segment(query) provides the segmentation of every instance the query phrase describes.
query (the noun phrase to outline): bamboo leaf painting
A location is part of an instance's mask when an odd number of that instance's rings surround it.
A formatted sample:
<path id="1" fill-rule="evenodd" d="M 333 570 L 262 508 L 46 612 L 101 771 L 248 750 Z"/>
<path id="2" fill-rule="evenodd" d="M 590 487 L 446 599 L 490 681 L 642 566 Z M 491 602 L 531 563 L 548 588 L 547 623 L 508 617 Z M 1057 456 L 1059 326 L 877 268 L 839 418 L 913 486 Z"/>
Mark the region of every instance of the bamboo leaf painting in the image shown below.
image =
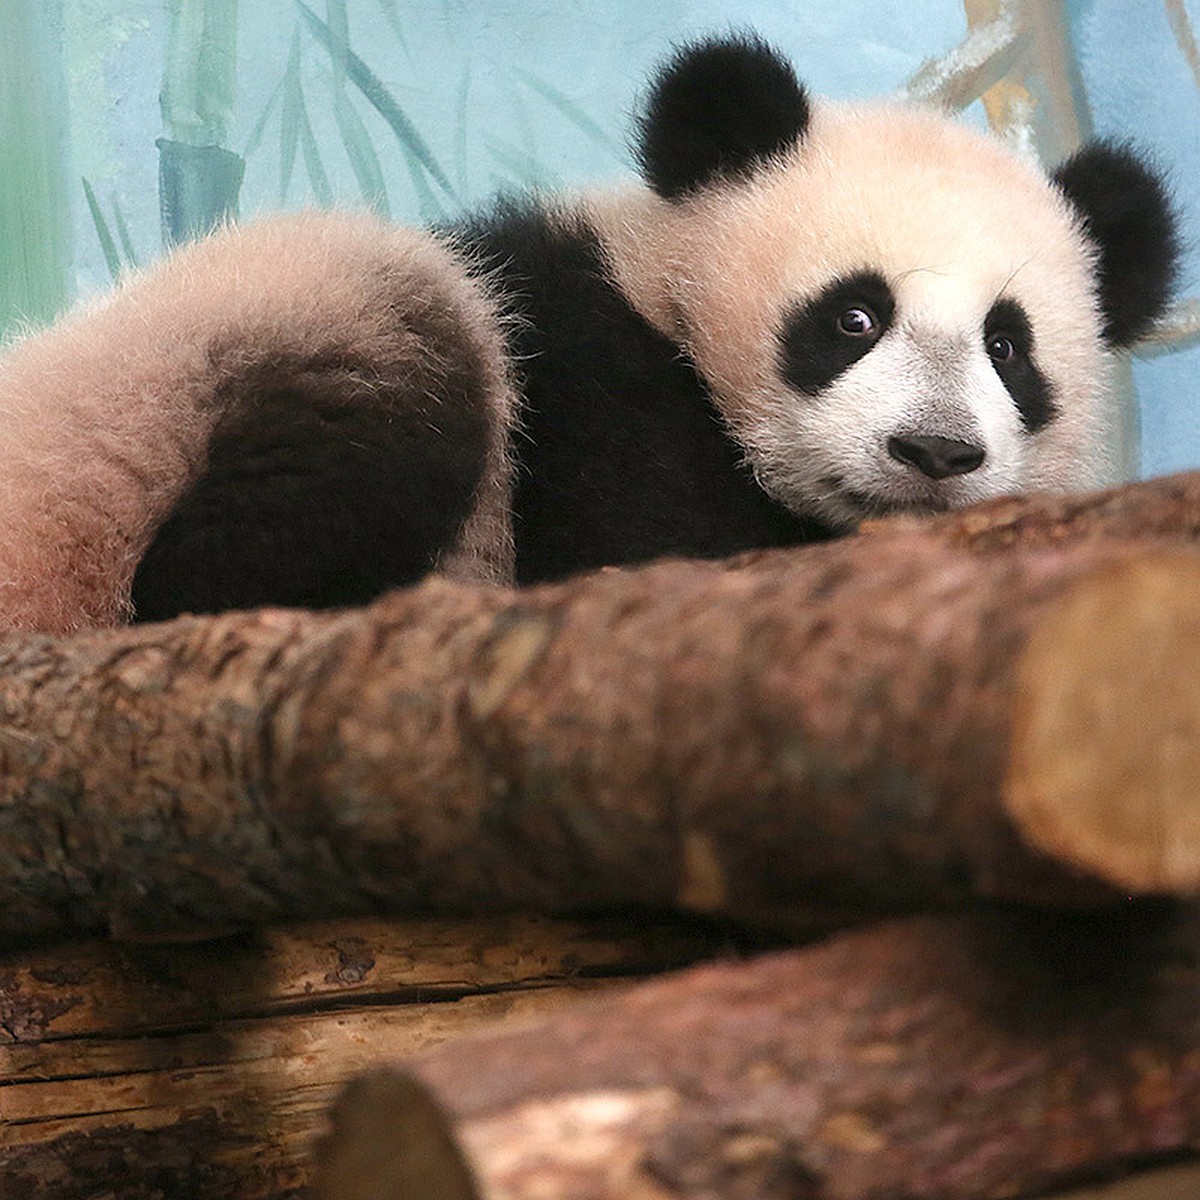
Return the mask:
<path id="1" fill-rule="evenodd" d="M 468 172 L 468 153 L 467 149 L 469 120 L 469 111 L 468 107 L 471 83 L 471 70 L 469 60 L 463 70 L 457 91 L 454 109 L 454 152 L 455 168 L 459 186 L 465 191 L 467 186 Z"/>
<path id="2" fill-rule="evenodd" d="M 85 176 L 82 183 L 86 201 L 111 278 L 116 281 L 121 273 L 122 265 L 115 241 L 92 187 Z"/>
<path id="3" fill-rule="evenodd" d="M 443 222 L 447 217 L 447 212 L 431 188 L 422 164 L 408 146 L 401 142 L 401 150 L 417 200 L 421 220 L 426 223 L 434 223 Z"/>
<path id="4" fill-rule="evenodd" d="M 352 49 L 346 48 L 346 75 L 390 127 L 404 151 L 422 167 L 451 200 L 457 200 L 454 188 L 423 137 L 398 103 L 381 81 Z M 336 39 L 330 27 L 301 0 L 295 0 L 308 28 L 319 43 L 332 55 L 337 54 Z"/>
<path id="5" fill-rule="evenodd" d="M 345 77 L 347 60 L 349 52 L 349 16 L 346 5 L 346 0 L 326 0 L 327 26 L 329 33 L 328 49 L 334 70 L 335 86 L 340 86 Z"/>
<path id="6" fill-rule="evenodd" d="M 512 175 L 521 186 L 536 189 L 551 189 L 560 185 L 555 173 L 532 154 L 502 139 L 485 135 L 483 141 L 489 155 L 501 166 Z"/>
<path id="7" fill-rule="evenodd" d="M 334 96 L 334 113 L 350 163 L 358 184 L 361 196 L 365 203 L 384 216 L 388 213 L 387 190 L 380 161 L 365 126 L 348 97 L 339 89 Z"/>
<path id="8" fill-rule="evenodd" d="M 234 102 L 237 55 L 238 0 L 167 0 L 168 24 L 166 59 L 161 82 L 160 97 L 164 135 L 156 141 L 159 151 L 159 196 L 163 241 L 168 246 L 203 235 L 222 222 L 236 217 L 245 162 L 225 145 Z"/>
<path id="9" fill-rule="evenodd" d="M 302 92 L 300 95 L 300 127 L 299 131 L 301 148 L 310 184 L 320 206 L 326 208 L 333 207 L 333 192 L 312 127 Z"/>
<path id="10" fill-rule="evenodd" d="M 563 92 L 532 72 L 517 68 L 514 73 L 519 80 L 544 99 L 596 144 L 612 152 L 619 157 L 623 154 L 620 145 L 592 118 L 574 101 Z"/>
<path id="11" fill-rule="evenodd" d="M 40 322 L 53 316 L 69 298 L 72 251 L 72 227 L 64 158 L 67 122 L 61 39 L 46 20 L 46 9 L 39 0 L 5 0 L 3 35 L 0 39 L 0 298 L 0 335 L 27 322 Z"/>
<path id="12" fill-rule="evenodd" d="M 270 120 L 279 102 L 287 74 L 273 89 L 248 138 L 242 152 L 242 157 L 247 160 L 256 152 L 263 139 Z"/>
<path id="13" fill-rule="evenodd" d="M 125 215 L 118 198 L 114 196 L 111 203 L 120 246 L 127 266 L 133 268 L 137 268 L 139 263 Z"/>
<path id="14" fill-rule="evenodd" d="M 303 104 L 300 76 L 300 31 L 298 27 L 294 30 L 282 87 L 280 138 L 279 199 L 281 203 L 286 201 L 299 144 Z"/>
<path id="15" fill-rule="evenodd" d="M 407 56 L 410 52 L 408 44 L 398 10 L 397 0 L 377 0 L 378 4 L 402 49 Z"/>

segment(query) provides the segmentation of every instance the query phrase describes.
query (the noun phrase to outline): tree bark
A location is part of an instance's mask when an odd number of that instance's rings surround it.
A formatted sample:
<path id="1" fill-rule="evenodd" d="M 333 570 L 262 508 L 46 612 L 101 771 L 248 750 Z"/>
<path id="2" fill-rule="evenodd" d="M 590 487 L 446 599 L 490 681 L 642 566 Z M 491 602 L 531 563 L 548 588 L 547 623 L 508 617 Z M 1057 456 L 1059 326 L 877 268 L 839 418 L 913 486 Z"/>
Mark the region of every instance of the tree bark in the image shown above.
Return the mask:
<path id="1" fill-rule="evenodd" d="M 166 946 L 70 943 L 0 956 L 0 1197 L 80 1200 L 105 1194 L 133 1200 L 277 1200 L 293 1194 L 305 1178 L 313 1134 L 327 1105 L 354 1071 L 427 1048 L 477 1029 L 503 1027 L 547 1013 L 634 974 L 645 976 L 714 953 L 722 943 L 692 926 L 591 921 L 567 923 L 526 917 L 468 921 L 358 919 L 248 932 L 213 942 Z"/>
<path id="2" fill-rule="evenodd" d="M 335 1110 L 333 1128 L 319 1152 L 320 1200 L 410 1196 L 413 1163 L 458 1147 L 474 1174 L 473 1192 L 483 1200 L 752 1200 L 967 1200 L 1041 1194 L 1175 1160 L 1200 1146 L 1200 930 L 1194 914 L 1174 924 L 1160 912 L 1133 911 L 1105 920 L 1005 914 L 911 918 L 841 935 L 824 945 L 744 963 L 702 967 L 598 1003 L 583 1002 L 526 1030 L 475 1037 L 407 1064 L 411 1077 L 378 1072 L 352 1085 Z M 1173 1178 L 1200 1183 L 1200 1163 Z"/>
<path id="3" fill-rule="evenodd" d="M 850 914 L 995 896 L 1078 905 L 1137 892 L 1189 894 L 1200 888 L 1200 695 L 1200 558 L 1191 550 L 1098 537 L 1118 503 L 1112 500 L 1067 518 L 1077 500 L 1027 502 L 1083 540 L 1048 551 L 1020 543 L 1001 555 L 962 549 L 965 516 L 727 564 L 669 562 L 518 593 L 432 581 L 359 611 L 328 615 L 269 610 L 66 638 L 14 637 L 0 642 L 0 937 L 108 928 L 120 936 L 374 910 L 468 912 L 674 906 L 756 920 L 841 919 Z M 1126 490 L 1124 505 L 1154 511 L 1163 489 L 1147 484 Z M 1191 538 L 1195 519 L 1180 505 L 1177 536 Z"/>
<path id="4" fill-rule="evenodd" d="M 1190 683 L 1200 672 L 1200 477 L 1180 477 L 1094 497 L 1004 502 L 916 526 L 900 520 L 836 544 L 715 564 L 669 563 L 518 593 L 432 582 L 353 614 L 264 611 L 60 639 L 23 636 L 0 641 L 0 938 L 107 928 L 138 939 L 292 916 L 435 909 L 493 914 L 474 923 L 344 921 L 189 946 L 27 946 L 0 957 L 0 1193 L 73 1200 L 108 1190 L 131 1200 L 292 1200 L 308 1178 L 299 1157 L 323 1105 L 347 1072 L 509 1018 L 543 1014 L 581 985 L 691 957 L 690 934 L 569 931 L 494 915 L 503 909 L 667 908 L 781 921 L 999 896 L 1098 906 L 1088 917 L 979 915 L 898 920 L 755 964 L 711 968 L 523 1033 L 460 1045 L 419 1062 L 416 1087 L 383 1075 L 384 1092 L 406 1096 L 394 1121 L 387 1103 L 363 1126 L 352 1099 L 324 1161 L 344 1200 L 355 1200 L 362 1127 L 389 1146 L 424 1128 L 436 1155 L 466 1153 L 477 1175 L 439 1171 L 433 1177 L 492 1197 L 581 1196 L 956 1200 L 1065 1187 L 1200 1147 L 1200 937 L 1195 914 L 1171 928 L 1127 893 L 1193 893 L 1200 885 L 1200 701 Z"/>
<path id="5" fill-rule="evenodd" d="M 1200 540 L 1200 472 L 1192 471 L 1101 490 L 1072 494 L 1038 494 L 1004 497 L 923 521 L 909 516 L 865 523 L 860 532 L 873 536 L 893 534 L 904 528 L 921 528 L 930 536 L 945 538 L 950 547 L 981 553 L 1001 553 L 1015 549 L 1050 549 L 1073 543 L 1115 538 L 1191 545 Z"/>

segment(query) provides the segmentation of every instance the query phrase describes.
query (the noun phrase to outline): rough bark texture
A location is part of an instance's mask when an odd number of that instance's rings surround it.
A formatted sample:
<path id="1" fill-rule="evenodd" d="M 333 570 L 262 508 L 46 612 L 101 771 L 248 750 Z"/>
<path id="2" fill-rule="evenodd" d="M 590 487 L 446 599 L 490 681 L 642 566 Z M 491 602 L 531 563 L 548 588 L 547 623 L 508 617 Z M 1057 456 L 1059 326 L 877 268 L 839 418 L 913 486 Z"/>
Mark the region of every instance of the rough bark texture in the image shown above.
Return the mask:
<path id="1" fill-rule="evenodd" d="M 861 531 L 870 536 L 891 535 L 903 528 L 921 528 L 931 536 L 944 537 L 950 547 L 981 553 L 1001 553 L 1015 549 L 1049 549 L 1072 543 L 1115 538 L 1174 543 L 1195 543 L 1200 540 L 1200 472 L 1187 472 L 1137 483 L 1070 495 L 1045 494 L 1005 497 L 924 521 L 913 518 L 899 518 L 868 523 Z"/>
<path id="2" fill-rule="evenodd" d="M 719 945 L 693 928 L 608 922 L 558 923 L 535 918 L 402 922 L 374 918 L 306 924 L 184 946 L 122 946 L 97 942 L 68 944 L 0 957 L 0 1197 L 75 1200 L 109 1195 L 131 1200 L 272 1200 L 293 1194 L 305 1177 L 311 1141 L 326 1106 L 351 1073 L 485 1027 L 504 1027 L 550 1011 L 631 974 L 647 974 L 689 962 Z"/>
<path id="3" fill-rule="evenodd" d="M 967 516 L 728 565 L 674 562 L 518 593 L 433 582 L 349 614 L 264 611 L 62 639 L 12 637 L 0 646 L 0 937 L 108 928 L 120 935 L 363 911 L 581 910 L 614 905 L 688 908 L 759 919 L 956 902 L 971 894 L 1078 903 L 1125 891 L 1191 892 L 1200 887 L 1200 822 L 1191 799 L 1200 783 L 1200 703 L 1191 687 L 1162 685 L 1200 670 L 1200 558 L 1193 552 L 1097 538 L 1091 510 L 1077 517 L 1083 544 L 982 555 L 955 547 Z M 1141 484 L 1102 505 L 1157 511 L 1162 487 Z M 1080 700 L 1087 719 L 1057 720 Z M 1180 538 L 1192 535 L 1179 504 Z M 1043 500 L 1030 510 L 1063 514 Z"/>
<path id="4" fill-rule="evenodd" d="M 1172 1160 L 1200 1149 L 1200 934 L 1195 916 L 1174 925 L 1161 913 L 1131 912 L 1102 920 L 1007 914 L 912 918 L 838 936 L 824 945 L 744 963 L 699 968 L 599 1003 L 582 1003 L 526 1030 L 472 1038 L 408 1065 L 448 1117 L 485 1200 L 896 1200 L 975 1200 L 1043 1193 Z M 323 1198 L 416 1193 L 361 1187 L 362 1159 L 354 1154 L 358 1127 L 387 1128 L 387 1091 L 404 1104 L 385 1074 L 356 1085 L 339 1108 L 336 1134 L 323 1145 Z M 383 1167 L 401 1180 L 399 1155 Z"/>
<path id="5" fill-rule="evenodd" d="M 0 937 L 30 938 L 104 928 L 138 938 L 294 916 L 394 911 L 680 907 L 771 920 L 997 896 L 1103 905 L 1089 917 L 990 914 L 898 920 L 760 962 L 703 969 L 536 1027 L 439 1050 L 415 1066 L 426 1092 L 384 1074 L 352 1094 L 326 1158 L 328 1195 L 465 1200 L 477 1187 L 456 1165 L 463 1146 L 486 1198 L 970 1200 L 1057 1189 L 1200 1149 L 1200 942 L 1195 914 L 1171 927 L 1160 909 L 1110 910 L 1129 891 L 1189 893 L 1200 887 L 1200 560 L 1198 475 L 1083 498 L 1010 500 L 917 526 L 897 520 L 838 544 L 720 564 L 669 563 L 518 594 L 435 582 L 354 614 L 259 612 L 64 639 L 0 641 Z M 303 1151 L 328 1099 L 347 1074 L 502 1021 L 545 1013 L 582 988 L 688 960 L 711 944 L 688 932 L 492 919 L 468 922 L 348 920 L 182 946 L 70 944 L 0 955 L 0 1196 L 282 1200 L 303 1194 Z M 426 1159 L 377 1151 L 424 1140 Z M 368 1169 L 410 1188 L 380 1192 Z"/>

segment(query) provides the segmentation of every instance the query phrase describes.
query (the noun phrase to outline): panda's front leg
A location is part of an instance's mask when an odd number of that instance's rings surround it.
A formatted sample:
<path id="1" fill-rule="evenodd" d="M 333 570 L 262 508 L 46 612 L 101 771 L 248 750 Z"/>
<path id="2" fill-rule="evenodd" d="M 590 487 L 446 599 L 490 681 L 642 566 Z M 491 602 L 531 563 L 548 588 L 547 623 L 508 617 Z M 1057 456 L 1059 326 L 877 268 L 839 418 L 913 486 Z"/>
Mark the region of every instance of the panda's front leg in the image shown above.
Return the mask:
<path id="1" fill-rule="evenodd" d="M 514 404 L 498 307 L 460 261 L 431 236 L 359 216 L 304 213 L 222 231 L 125 283 L 109 297 L 14 345 L 0 364 L 0 627 L 57 631 L 261 604 L 324 606 L 357 603 L 437 568 L 476 578 L 504 580 L 512 573 L 507 445 Z"/>

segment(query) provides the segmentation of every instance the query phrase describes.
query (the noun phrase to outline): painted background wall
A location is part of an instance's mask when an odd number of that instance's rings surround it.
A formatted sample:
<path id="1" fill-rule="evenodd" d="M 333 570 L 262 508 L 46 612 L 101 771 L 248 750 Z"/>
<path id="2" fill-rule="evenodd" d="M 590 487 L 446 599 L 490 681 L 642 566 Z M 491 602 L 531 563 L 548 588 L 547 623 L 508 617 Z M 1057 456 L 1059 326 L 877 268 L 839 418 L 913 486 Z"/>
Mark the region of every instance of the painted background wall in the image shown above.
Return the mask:
<path id="1" fill-rule="evenodd" d="M 753 26 L 786 49 L 815 91 L 843 98 L 909 90 L 949 97 L 977 123 L 987 122 L 1054 158 L 1087 133 L 1137 138 L 1171 170 L 1191 245 L 1183 284 L 1185 297 L 1200 295 L 1200 58 L 1192 29 L 1200 24 L 1200 0 L 730 0 L 306 0 L 0 0 L 0 329 L 44 319 L 227 211 L 249 216 L 280 207 L 368 204 L 401 221 L 437 220 L 506 187 L 569 187 L 629 170 L 623 134 L 650 66 L 680 37 L 735 26 Z M 1142 432 L 1141 465 L 1148 474 L 1200 464 L 1200 319 L 1184 306 L 1165 345 L 1138 359 L 1134 372 Z"/>
<path id="2" fill-rule="evenodd" d="M 1184 236 L 1189 248 L 1181 284 L 1185 297 L 1200 297 L 1200 56 L 1194 31 L 1200 27 L 1200 5 L 1194 0 L 1078 0 L 1067 5 L 1081 83 L 1082 101 L 1089 107 L 1095 132 L 1104 137 L 1135 138 L 1152 149 L 1169 172 L 1185 223 Z M 1140 403 L 1142 473 L 1152 475 L 1200 465 L 1200 338 L 1192 337 L 1182 344 L 1191 347 L 1172 354 L 1139 354 L 1133 374 Z"/>

